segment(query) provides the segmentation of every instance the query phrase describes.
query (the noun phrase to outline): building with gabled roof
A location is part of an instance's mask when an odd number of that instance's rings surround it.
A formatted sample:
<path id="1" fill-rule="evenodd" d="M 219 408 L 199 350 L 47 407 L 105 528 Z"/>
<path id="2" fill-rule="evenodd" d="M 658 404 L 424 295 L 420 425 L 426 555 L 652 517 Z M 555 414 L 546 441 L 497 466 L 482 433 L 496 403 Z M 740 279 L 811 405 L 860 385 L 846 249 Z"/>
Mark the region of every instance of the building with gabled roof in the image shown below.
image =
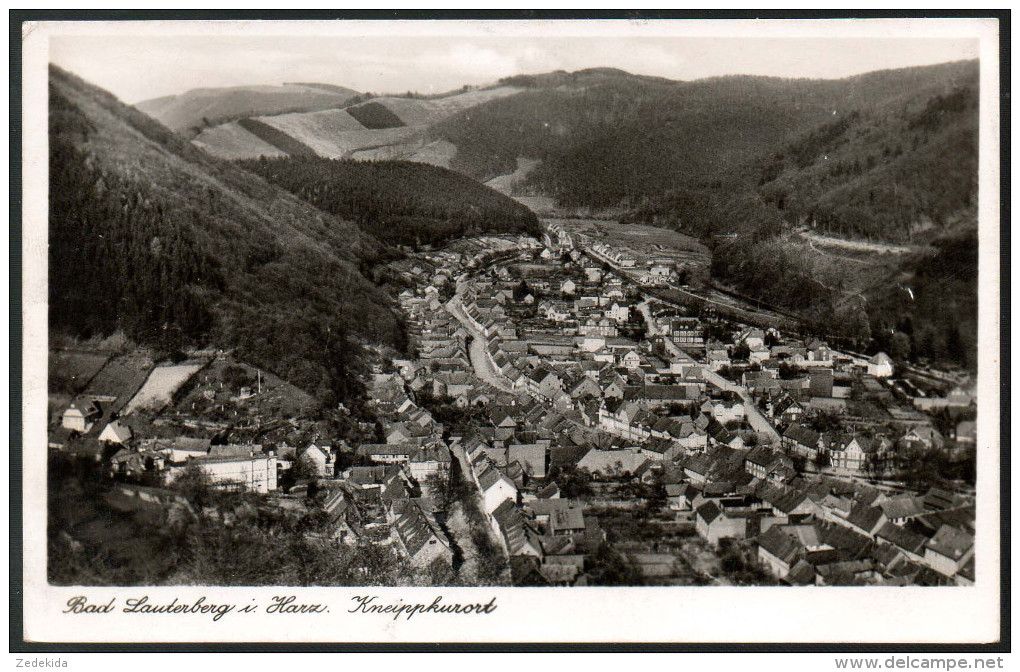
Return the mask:
<path id="1" fill-rule="evenodd" d="M 525 555 L 541 559 L 544 555 L 538 534 L 528 524 L 520 510 L 513 501 L 506 499 L 491 514 L 492 527 L 498 538 L 500 538 L 509 557 Z"/>
<path id="2" fill-rule="evenodd" d="M 74 398 L 62 415 L 62 426 L 67 429 L 83 433 L 89 432 L 96 421 L 103 415 L 98 403 L 87 397 L 79 396 Z"/>
<path id="3" fill-rule="evenodd" d="M 927 565 L 942 575 L 951 577 L 956 575 L 967 561 L 973 556 L 974 548 L 974 536 L 964 531 L 948 525 L 943 525 L 925 545 L 924 561 Z"/>
<path id="4" fill-rule="evenodd" d="M 449 538 L 427 508 L 421 505 L 420 500 L 409 500 L 403 511 L 396 520 L 395 527 L 401 543 L 414 564 L 421 567 L 426 567 L 439 560 L 452 563 L 453 555 Z"/>

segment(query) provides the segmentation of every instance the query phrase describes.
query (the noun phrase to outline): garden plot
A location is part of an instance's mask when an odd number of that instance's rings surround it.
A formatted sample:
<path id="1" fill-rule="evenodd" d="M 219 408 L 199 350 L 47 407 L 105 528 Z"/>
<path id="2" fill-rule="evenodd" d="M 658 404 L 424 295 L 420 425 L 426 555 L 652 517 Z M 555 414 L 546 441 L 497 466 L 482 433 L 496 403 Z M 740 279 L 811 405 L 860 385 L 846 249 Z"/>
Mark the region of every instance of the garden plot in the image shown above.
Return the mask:
<path id="1" fill-rule="evenodd" d="M 129 414 L 137 410 L 156 410 L 168 404 L 172 399 L 175 392 L 196 373 L 203 368 L 204 362 L 159 366 L 153 369 L 141 388 L 129 402 L 125 408 L 124 413 Z"/>

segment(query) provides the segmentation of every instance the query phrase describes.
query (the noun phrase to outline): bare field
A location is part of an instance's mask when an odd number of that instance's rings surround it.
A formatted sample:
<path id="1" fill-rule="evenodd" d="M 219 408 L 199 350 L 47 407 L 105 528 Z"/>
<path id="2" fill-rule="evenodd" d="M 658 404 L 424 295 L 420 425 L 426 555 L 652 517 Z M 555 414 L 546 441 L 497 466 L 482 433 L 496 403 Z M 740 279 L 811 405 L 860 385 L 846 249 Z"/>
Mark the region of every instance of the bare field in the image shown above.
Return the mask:
<path id="1" fill-rule="evenodd" d="M 125 408 L 125 414 L 138 410 L 161 408 L 171 401 L 174 393 L 189 379 L 203 367 L 203 362 L 185 364 L 157 366 L 150 374 L 141 388 L 132 398 Z"/>
<path id="2" fill-rule="evenodd" d="M 288 156 L 283 151 L 259 138 L 242 127 L 235 121 L 215 127 L 206 129 L 192 141 L 197 146 L 215 156 L 222 159 L 230 160 L 251 159 L 263 156 L 274 158 Z"/>

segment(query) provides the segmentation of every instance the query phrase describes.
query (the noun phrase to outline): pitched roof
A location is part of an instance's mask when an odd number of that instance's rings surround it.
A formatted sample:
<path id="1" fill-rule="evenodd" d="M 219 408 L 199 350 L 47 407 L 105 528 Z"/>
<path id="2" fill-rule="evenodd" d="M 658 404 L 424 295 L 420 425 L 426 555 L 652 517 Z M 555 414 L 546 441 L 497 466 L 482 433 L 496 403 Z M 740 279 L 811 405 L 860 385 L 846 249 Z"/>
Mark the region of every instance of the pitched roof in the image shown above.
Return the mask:
<path id="1" fill-rule="evenodd" d="M 784 438 L 787 438 L 801 445 L 816 448 L 820 439 L 820 435 L 811 429 L 797 423 L 792 423 L 783 434 Z"/>
<path id="2" fill-rule="evenodd" d="M 876 534 L 876 538 L 887 542 L 901 549 L 917 554 L 923 554 L 923 549 L 927 540 L 924 536 L 903 527 L 887 522 L 879 530 Z"/>
<path id="3" fill-rule="evenodd" d="M 550 530 L 554 532 L 558 530 L 583 530 L 585 526 L 583 512 L 582 508 L 578 506 L 572 506 L 564 508 L 560 508 L 551 512 L 549 522 Z"/>
<path id="4" fill-rule="evenodd" d="M 722 510 L 716 505 L 714 501 L 710 501 L 705 503 L 697 509 L 696 514 L 699 518 L 703 519 L 707 524 L 711 524 L 715 519 L 722 515 Z"/>
<path id="5" fill-rule="evenodd" d="M 780 526 L 773 526 L 757 538 L 758 546 L 769 553 L 787 564 L 792 564 L 798 555 L 805 550 L 797 539 L 783 531 Z"/>
<path id="6" fill-rule="evenodd" d="M 434 517 L 421 506 L 419 502 L 412 501 L 410 506 L 406 507 L 403 513 L 396 521 L 397 532 L 409 554 L 413 557 L 433 538 L 446 547 L 450 547 L 450 541 Z"/>
<path id="7" fill-rule="evenodd" d="M 546 473 L 546 461 L 548 446 L 544 444 L 511 444 L 508 449 L 507 454 L 507 458 L 508 462 L 519 461 L 530 475 L 537 478 L 544 478 Z"/>
<path id="8" fill-rule="evenodd" d="M 892 520 L 903 518 L 907 518 L 919 515 L 925 512 L 923 498 L 907 495 L 903 495 L 882 501 L 879 506 L 888 518 Z"/>
<path id="9" fill-rule="evenodd" d="M 963 531 L 948 525 L 943 525 L 926 545 L 927 548 L 953 560 L 960 560 L 973 546 L 975 537 Z"/>
<path id="10" fill-rule="evenodd" d="M 863 505 L 858 505 L 853 508 L 847 520 L 850 524 L 870 534 L 881 519 L 884 514 L 882 508 Z"/>

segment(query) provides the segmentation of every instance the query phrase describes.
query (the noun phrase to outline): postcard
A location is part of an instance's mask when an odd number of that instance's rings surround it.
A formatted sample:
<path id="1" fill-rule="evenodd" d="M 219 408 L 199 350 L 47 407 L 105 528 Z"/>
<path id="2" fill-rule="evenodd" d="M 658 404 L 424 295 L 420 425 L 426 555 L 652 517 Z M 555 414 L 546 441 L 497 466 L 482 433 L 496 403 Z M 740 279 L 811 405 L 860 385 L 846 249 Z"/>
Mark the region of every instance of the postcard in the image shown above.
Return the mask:
<path id="1" fill-rule="evenodd" d="M 995 642 L 1000 635 L 1000 297 L 999 25 L 996 19 L 598 20 L 354 20 L 337 21 L 37 21 L 23 25 L 23 403 L 22 410 L 24 639 L 31 642 L 454 643 Z"/>

